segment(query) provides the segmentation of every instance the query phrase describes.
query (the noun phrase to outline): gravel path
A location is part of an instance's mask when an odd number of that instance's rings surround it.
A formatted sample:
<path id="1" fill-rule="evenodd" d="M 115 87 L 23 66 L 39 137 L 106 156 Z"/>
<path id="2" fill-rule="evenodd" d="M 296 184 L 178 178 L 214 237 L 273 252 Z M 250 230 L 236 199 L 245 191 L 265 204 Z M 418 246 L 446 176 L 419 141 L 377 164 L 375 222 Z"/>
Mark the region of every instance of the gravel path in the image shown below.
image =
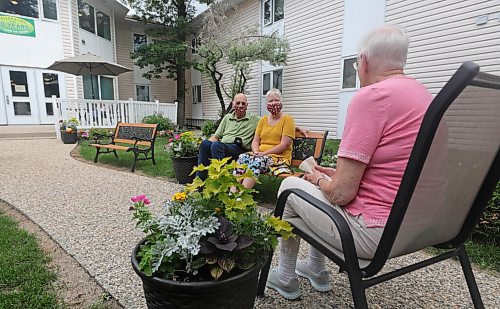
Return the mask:
<path id="1" fill-rule="evenodd" d="M 57 140 L 0 140 L 0 198 L 13 205 L 38 224 L 71 255 L 115 298 L 126 308 L 145 308 L 140 280 L 130 267 L 130 254 L 133 247 L 143 236 L 135 228 L 128 209 L 130 196 L 143 193 L 151 197 L 154 209 L 159 209 L 162 201 L 181 188 L 179 185 L 126 172 L 112 170 L 74 160 L 69 154 L 74 145 L 65 145 Z M 367 294 L 370 308 L 471 308 L 472 304 L 459 264 L 455 261 L 447 261 L 407 275 L 369 289 Z M 298 301 L 285 301 L 273 291 L 266 291 L 266 297 L 256 300 L 256 308 L 347 308 L 352 307 L 347 275 L 337 273 L 337 267 L 329 263 L 334 290 L 327 293 L 319 293 L 311 289 L 309 283 L 301 279 L 302 298 Z M 500 276 L 476 269 L 475 273 L 486 308 L 500 308 Z M 391 261 L 391 266 L 425 257 L 426 253 L 418 253 Z M 306 246 L 302 246 L 300 255 L 305 256 Z"/>

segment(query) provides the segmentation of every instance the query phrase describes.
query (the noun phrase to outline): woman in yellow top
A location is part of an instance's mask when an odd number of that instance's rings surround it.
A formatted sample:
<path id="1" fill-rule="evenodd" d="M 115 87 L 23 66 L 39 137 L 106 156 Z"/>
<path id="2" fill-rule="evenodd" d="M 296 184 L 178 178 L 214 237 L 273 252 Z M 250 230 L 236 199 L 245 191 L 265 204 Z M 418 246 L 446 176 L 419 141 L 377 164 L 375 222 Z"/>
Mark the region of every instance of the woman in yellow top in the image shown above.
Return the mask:
<path id="1" fill-rule="evenodd" d="M 240 155 L 238 159 L 238 163 L 247 165 L 257 177 L 262 173 L 267 173 L 274 167 L 282 165 L 284 163 L 290 166 L 292 154 L 292 142 L 295 137 L 295 122 L 293 117 L 282 112 L 282 99 L 281 92 L 277 89 L 271 89 L 266 93 L 267 103 L 267 108 L 270 114 L 261 118 L 257 126 L 252 144 L 252 153 L 245 153 Z M 243 185 L 247 188 L 251 188 L 256 184 L 254 179 L 247 178 L 243 180 Z"/>

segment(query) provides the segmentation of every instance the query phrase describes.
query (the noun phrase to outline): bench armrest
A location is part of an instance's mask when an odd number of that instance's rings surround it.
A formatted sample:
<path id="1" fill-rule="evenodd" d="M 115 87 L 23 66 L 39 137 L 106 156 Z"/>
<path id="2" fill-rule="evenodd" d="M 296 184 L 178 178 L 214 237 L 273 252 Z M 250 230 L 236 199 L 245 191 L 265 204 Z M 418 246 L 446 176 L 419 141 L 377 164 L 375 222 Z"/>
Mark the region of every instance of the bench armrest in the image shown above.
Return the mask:
<path id="1" fill-rule="evenodd" d="M 133 136 L 133 137 L 130 138 L 133 140 L 135 140 L 134 147 L 135 148 L 137 147 L 137 143 L 140 141 L 146 141 L 151 143 L 152 144 L 154 140 L 154 138 L 147 139 Z"/>
<path id="2" fill-rule="evenodd" d="M 113 139 L 114 135 L 110 134 L 105 134 L 95 133 L 93 134 L 95 141 L 95 143 L 99 144 L 99 141 L 102 139 L 106 138 Z"/>

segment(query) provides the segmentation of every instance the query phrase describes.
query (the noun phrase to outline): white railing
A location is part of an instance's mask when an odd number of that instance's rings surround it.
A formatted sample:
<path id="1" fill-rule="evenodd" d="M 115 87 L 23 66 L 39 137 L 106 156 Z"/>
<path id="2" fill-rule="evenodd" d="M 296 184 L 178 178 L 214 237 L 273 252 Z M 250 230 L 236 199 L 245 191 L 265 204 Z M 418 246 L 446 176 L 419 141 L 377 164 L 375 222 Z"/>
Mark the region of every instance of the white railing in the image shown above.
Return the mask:
<path id="1" fill-rule="evenodd" d="M 168 118 L 175 124 L 177 124 L 177 102 L 173 103 L 161 103 L 157 100 L 154 102 L 134 101 L 130 99 L 126 101 L 112 100 L 95 100 L 73 99 L 59 99 L 54 96 L 52 97 L 54 109 L 56 134 L 59 136 L 59 119 L 67 120 L 74 116 L 79 122 L 78 128 L 82 129 L 99 128 L 114 128 L 118 122 L 139 123 L 144 117 L 155 113 L 159 113 Z"/>

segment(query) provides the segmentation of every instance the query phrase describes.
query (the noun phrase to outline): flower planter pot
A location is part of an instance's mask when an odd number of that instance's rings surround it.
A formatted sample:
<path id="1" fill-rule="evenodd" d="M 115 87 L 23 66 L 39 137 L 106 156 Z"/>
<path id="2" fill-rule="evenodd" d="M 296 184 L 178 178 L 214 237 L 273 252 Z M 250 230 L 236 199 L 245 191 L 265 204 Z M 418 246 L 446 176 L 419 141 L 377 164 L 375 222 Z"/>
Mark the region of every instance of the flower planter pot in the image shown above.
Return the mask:
<path id="1" fill-rule="evenodd" d="M 191 157 L 182 157 L 180 158 L 172 157 L 172 161 L 174 173 L 177 181 L 181 184 L 191 183 L 194 179 L 196 175 L 195 174 L 191 175 L 190 174 L 195 166 L 197 166 L 198 158 L 196 155 Z"/>
<path id="2" fill-rule="evenodd" d="M 262 264 L 228 279 L 217 281 L 181 282 L 154 277 L 148 277 L 142 272 L 138 270 L 139 262 L 136 257 L 140 246 L 144 242 L 140 242 L 133 250 L 131 260 L 134 271 L 139 275 L 142 280 L 146 302 L 149 309 L 170 308 L 211 308 L 215 309 L 230 308 L 253 308 L 257 291 L 258 277 L 260 271 L 265 261 Z"/>
<path id="3" fill-rule="evenodd" d="M 69 133 L 65 131 L 61 131 L 61 140 L 62 140 L 64 144 L 75 144 L 77 141 L 77 132 L 76 130 L 70 133 Z"/>

